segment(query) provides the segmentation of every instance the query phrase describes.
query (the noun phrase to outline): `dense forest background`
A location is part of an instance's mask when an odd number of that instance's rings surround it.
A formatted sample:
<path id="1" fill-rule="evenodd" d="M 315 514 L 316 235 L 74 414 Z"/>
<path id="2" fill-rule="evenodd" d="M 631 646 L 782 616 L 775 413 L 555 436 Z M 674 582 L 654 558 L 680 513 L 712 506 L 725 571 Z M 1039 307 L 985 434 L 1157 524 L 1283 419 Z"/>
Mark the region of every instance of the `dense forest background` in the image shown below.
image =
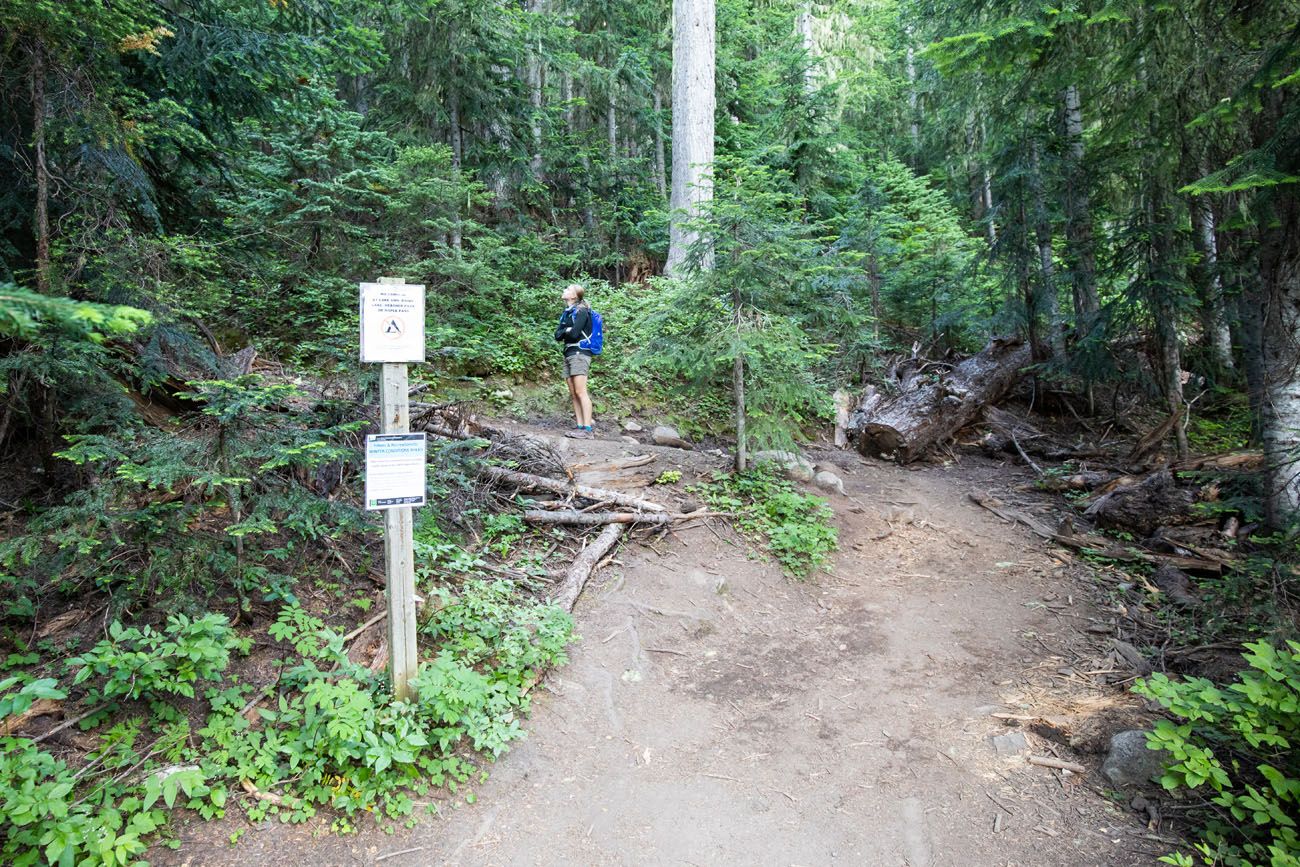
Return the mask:
<path id="1" fill-rule="evenodd" d="M 85 593 L 102 593 L 127 623 L 165 597 L 196 618 L 172 629 L 210 643 L 211 663 L 236 645 L 201 612 L 222 605 L 255 620 L 258 604 L 295 604 L 297 581 L 335 569 L 340 540 L 366 532 L 365 515 L 332 492 L 357 480 L 356 436 L 374 399 L 375 374 L 356 363 L 357 282 L 389 275 L 428 285 L 430 362 L 416 374 L 430 394 L 564 409 L 550 334 L 561 288 L 577 279 L 608 321 L 610 347 L 593 381 L 598 417 L 657 407 L 689 434 L 727 434 L 740 368 L 751 436 L 758 445 L 791 443 L 830 421 L 834 391 L 872 384 L 891 352 L 947 359 L 977 350 L 993 335 L 1017 335 L 1032 343 L 1036 391 L 1075 417 L 1167 419 L 1170 455 L 1262 446 L 1267 472 L 1226 501 L 1247 522 L 1284 533 L 1300 513 L 1300 4 L 1292 0 L 985 2 L 978 0 L 717 0 L 713 194 L 691 220 L 696 240 L 673 277 L 662 277 L 670 243 L 674 100 L 703 98 L 673 87 L 673 10 L 667 0 L 0 0 L 0 500 L 7 539 L 0 547 L 0 603 L 9 624 L 25 624 Z M 431 523 L 420 542 L 447 558 L 449 541 Z M 293 610 L 280 634 L 313 634 Z M 113 667 L 77 657 L 84 679 Z"/>
<path id="2" fill-rule="evenodd" d="M 642 286 L 668 256 L 672 15 L 667 3 L 456 2 L 9 2 L 5 4 L 3 237 L 8 377 L 0 447 L 40 444 L 27 458 L 48 458 L 65 434 L 133 412 L 105 394 L 151 395 L 179 359 L 217 376 L 216 358 L 248 346 L 285 362 L 341 372 L 351 363 L 356 281 L 388 272 L 430 285 L 440 374 L 516 374 L 542 366 L 556 283 L 593 277 L 615 287 Z M 895 2 L 721 2 L 717 7 L 715 200 L 702 215 L 718 258 L 713 279 L 602 299 L 624 346 L 662 344 L 639 360 L 631 380 L 724 385 L 737 352 L 749 363 L 759 438 L 780 438 L 826 412 L 834 384 L 860 385 L 879 348 L 971 349 L 992 332 L 1018 332 L 1032 340 L 1043 373 L 1095 398 L 1098 383 L 1156 397 L 1170 408 L 1248 397 L 1252 430 L 1281 465 L 1295 445 L 1293 388 L 1297 244 L 1296 15 L 1291 2 L 998 4 Z M 149 312 L 153 325 L 127 341 L 54 343 L 62 300 L 126 305 Z M 1278 476 L 1269 499 L 1275 525 L 1296 508 L 1298 485 Z M 734 330 L 710 328 L 738 303 L 750 312 Z"/>

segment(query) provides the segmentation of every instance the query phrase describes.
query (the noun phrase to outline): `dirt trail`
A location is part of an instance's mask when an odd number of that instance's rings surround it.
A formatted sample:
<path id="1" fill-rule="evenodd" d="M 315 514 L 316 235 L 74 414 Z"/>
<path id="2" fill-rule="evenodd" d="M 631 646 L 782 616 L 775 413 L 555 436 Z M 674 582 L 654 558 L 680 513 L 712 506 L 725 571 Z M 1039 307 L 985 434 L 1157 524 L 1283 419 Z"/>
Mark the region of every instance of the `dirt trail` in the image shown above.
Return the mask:
<path id="1" fill-rule="evenodd" d="M 666 538 L 657 549 L 629 545 L 589 586 L 576 611 L 581 642 L 535 703 L 529 738 L 500 760 L 470 806 L 460 797 L 413 829 L 340 838 L 275 824 L 252 830 L 234 849 L 182 849 L 175 863 L 405 865 L 1146 865 L 1168 847 L 1147 838 L 1145 826 L 1085 785 L 994 751 L 988 738 L 1007 731 L 991 712 L 1016 709 L 1027 692 L 1043 690 L 1043 648 L 1075 641 L 1089 611 L 1038 541 L 968 502 L 967 493 L 1001 488 L 1009 482 L 1006 467 L 967 459 L 959 469 L 911 471 L 840 455 L 848 497 L 832 496 L 842 541 L 833 571 L 804 584 L 791 582 L 772 564 L 754 560 L 731 535 L 697 525 Z M 702 472 L 721 458 L 611 441 L 561 441 L 570 462 L 651 451 L 660 456 L 654 468 Z M 1044 607 L 1043 598 L 1071 600 L 1063 614 Z"/>

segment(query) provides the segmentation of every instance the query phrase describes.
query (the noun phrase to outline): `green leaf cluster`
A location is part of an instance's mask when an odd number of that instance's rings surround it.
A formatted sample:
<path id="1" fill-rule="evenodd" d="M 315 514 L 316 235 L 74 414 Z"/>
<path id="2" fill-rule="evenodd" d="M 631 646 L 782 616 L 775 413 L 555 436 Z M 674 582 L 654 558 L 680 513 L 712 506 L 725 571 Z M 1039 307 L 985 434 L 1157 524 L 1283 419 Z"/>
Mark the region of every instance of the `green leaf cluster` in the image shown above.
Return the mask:
<path id="1" fill-rule="evenodd" d="M 1196 857 L 1182 856 L 1182 863 L 1224 864 L 1245 867 L 1282 867 L 1300 862 L 1300 835 L 1296 832 L 1300 807 L 1300 644 L 1292 641 L 1280 646 L 1261 641 L 1245 644 L 1247 667 L 1234 682 L 1222 687 L 1204 678 L 1172 679 L 1160 673 L 1137 683 L 1135 691 L 1162 704 L 1176 721 L 1161 720 L 1148 738 L 1150 748 L 1168 751 L 1168 767 L 1160 782 L 1169 790 L 1208 788 L 1214 810 L 1205 812 L 1202 842 L 1195 844 Z"/>
<path id="2" fill-rule="evenodd" d="M 788 575 L 803 580 L 820 568 L 828 568 L 830 556 L 838 548 L 838 530 L 832 525 L 833 511 L 824 499 L 797 492 L 790 481 L 780 476 L 780 469 L 773 462 L 762 462 L 742 473 L 716 474 L 711 482 L 689 488 L 714 509 L 733 513 L 740 529 L 763 543 L 766 549 Z"/>

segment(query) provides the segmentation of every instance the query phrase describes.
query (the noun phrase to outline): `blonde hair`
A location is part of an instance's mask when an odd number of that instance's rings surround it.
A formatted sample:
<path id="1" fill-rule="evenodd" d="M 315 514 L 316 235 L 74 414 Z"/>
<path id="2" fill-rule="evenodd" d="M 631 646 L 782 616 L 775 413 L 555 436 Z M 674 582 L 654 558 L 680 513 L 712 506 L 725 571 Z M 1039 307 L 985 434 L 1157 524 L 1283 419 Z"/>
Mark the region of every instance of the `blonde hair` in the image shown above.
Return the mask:
<path id="1" fill-rule="evenodd" d="M 576 297 L 576 306 L 589 307 L 588 303 L 584 300 L 585 290 L 583 286 L 579 284 L 573 283 L 566 287 L 566 292 L 572 290 Z"/>

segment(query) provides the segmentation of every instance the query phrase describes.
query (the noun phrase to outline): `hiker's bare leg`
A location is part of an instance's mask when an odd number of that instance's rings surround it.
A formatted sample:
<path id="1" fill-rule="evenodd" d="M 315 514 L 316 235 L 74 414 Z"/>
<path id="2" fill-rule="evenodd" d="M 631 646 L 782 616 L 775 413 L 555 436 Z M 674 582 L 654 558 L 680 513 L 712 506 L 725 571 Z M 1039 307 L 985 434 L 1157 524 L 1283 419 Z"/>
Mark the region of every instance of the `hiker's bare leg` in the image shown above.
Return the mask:
<path id="1" fill-rule="evenodd" d="M 567 383 L 572 404 L 575 417 L 575 422 L 578 427 L 584 424 L 582 413 L 582 407 L 575 384 L 576 377 L 568 377 Z"/>
<path id="2" fill-rule="evenodd" d="M 587 376 L 583 375 L 570 377 L 569 382 L 575 396 L 575 406 L 579 414 L 579 425 L 591 427 L 592 423 L 592 407 L 587 388 Z"/>

